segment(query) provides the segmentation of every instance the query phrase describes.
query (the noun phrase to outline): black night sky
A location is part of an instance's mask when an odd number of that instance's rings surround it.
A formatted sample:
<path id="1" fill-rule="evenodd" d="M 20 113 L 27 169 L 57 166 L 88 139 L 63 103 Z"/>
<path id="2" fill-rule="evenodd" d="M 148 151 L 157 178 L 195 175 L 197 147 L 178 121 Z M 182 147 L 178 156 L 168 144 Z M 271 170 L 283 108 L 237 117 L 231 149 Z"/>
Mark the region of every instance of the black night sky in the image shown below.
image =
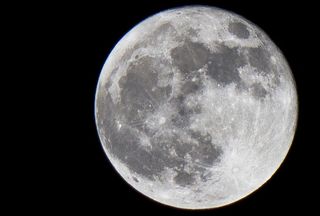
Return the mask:
<path id="1" fill-rule="evenodd" d="M 283 4 L 278 1 L 234 1 L 230 0 L 194 1 L 181 0 L 161 1 L 137 1 L 105 1 L 101 3 L 54 3 L 28 4 L 19 6 L 19 19 L 12 22 L 13 31 L 17 31 L 15 40 L 22 45 L 21 54 L 27 58 L 26 63 L 28 68 L 20 78 L 23 86 L 27 85 L 29 98 L 23 102 L 27 108 L 27 129 L 31 131 L 23 145 L 21 157 L 16 153 L 15 157 L 23 160 L 15 171 L 18 176 L 14 182 L 20 182 L 17 191 L 11 192 L 7 200 L 13 203 L 21 203 L 21 209 L 10 209 L 44 213 L 62 213 L 97 215 L 185 215 L 232 215 L 239 214 L 260 215 L 265 213 L 292 212 L 303 211 L 306 215 L 313 212 L 318 200 L 313 195 L 319 187 L 314 174 L 319 170 L 317 157 L 318 139 L 312 138 L 316 133 L 316 109 L 319 89 L 316 83 L 319 69 L 313 67 L 319 56 L 316 46 L 319 46 L 316 20 L 318 15 L 315 4 L 309 4 L 304 1 L 287 1 Z M 103 151 L 97 133 L 94 120 L 94 96 L 99 74 L 106 58 L 120 38 L 135 25 L 149 16 L 166 9 L 190 4 L 215 6 L 231 11 L 243 16 L 263 29 L 283 52 L 293 72 L 297 85 L 299 104 L 299 114 L 298 125 L 294 141 L 286 159 L 274 176 L 260 189 L 244 199 L 231 205 L 212 210 L 188 211 L 165 206 L 146 198 L 130 186 L 116 173 Z"/>

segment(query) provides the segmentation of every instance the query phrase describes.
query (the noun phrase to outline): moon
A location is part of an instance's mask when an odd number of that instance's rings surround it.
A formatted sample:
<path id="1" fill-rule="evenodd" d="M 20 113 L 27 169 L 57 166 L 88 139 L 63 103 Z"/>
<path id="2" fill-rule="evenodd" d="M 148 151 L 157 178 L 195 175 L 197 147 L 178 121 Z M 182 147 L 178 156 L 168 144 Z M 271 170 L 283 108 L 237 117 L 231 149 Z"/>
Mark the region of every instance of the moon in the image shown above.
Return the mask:
<path id="1" fill-rule="evenodd" d="M 214 7 L 202 6 L 188 6 L 164 11 L 147 18 L 132 29 L 117 43 L 105 62 L 98 81 L 95 100 L 95 117 L 97 129 L 104 151 L 115 169 L 127 183 L 146 196 L 163 204 L 178 208 L 189 209 L 204 209 L 220 207 L 237 201 L 247 196 L 260 187 L 275 173 L 285 158 L 293 141 L 297 122 L 298 104 L 294 78 L 283 54 L 271 40 L 259 27 L 237 14 Z"/>

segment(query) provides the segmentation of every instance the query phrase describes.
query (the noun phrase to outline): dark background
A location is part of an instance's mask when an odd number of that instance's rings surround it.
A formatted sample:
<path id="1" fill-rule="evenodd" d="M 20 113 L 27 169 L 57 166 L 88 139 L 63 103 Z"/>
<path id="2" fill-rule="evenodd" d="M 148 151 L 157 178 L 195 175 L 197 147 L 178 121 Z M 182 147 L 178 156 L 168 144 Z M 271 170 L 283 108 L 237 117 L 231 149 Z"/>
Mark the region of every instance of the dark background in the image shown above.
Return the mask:
<path id="1" fill-rule="evenodd" d="M 12 69 L 17 86 L 23 87 L 19 92 L 19 105 L 16 111 L 24 117 L 21 136 L 15 135 L 12 139 L 23 139 L 21 149 L 15 151 L 10 161 L 19 161 L 19 165 L 10 170 L 17 176 L 14 180 L 15 186 L 8 186 L 11 191 L 6 198 L 16 204 L 10 210 L 29 210 L 46 214 L 51 212 L 97 215 L 119 215 L 126 214 L 159 215 L 228 215 L 241 214 L 260 215 L 265 213 L 294 212 L 302 211 L 305 213 L 315 211 L 318 199 L 315 195 L 319 188 L 316 175 L 319 171 L 317 155 L 318 139 L 314 139 L 317 127 L 315 111 L 317 107 L 318 92 L 317 77 L 320 70 L 315 67 L 319 56 L 318 49 L 319 34 L 318 29 L 319 7 L 306 1 L 244 1 L 218 0 L 206 1 L 137 1 L 104 1 L 104 3 L 40 3 L 11 5 L 10 9 L 15 12 L 7 16 L 8 25 L 13 39 L 10 55 L 16 57 L 11 68 L 23 67 L 18 79 Z M 246 198 L 231 205 L 216 209 L 197 211 L 187 211 L 165 206 L 148 199 L 132 188 L 116 173 L 103 151 L 96 131 L 94 119 L 94 100 L 95 90 L 99 75 L 106 58 L 120 38 L 134 26 L 149 16 L 166 9 L 190 4 L 209 5 L 232 11 L 246 18 L 261 27 L 282 51 L 286 57 L 293 72 L 297 85 L 299 100 L 299 119 L 295 138 L 287 158 L 271 179 L 261 188 Z"/>

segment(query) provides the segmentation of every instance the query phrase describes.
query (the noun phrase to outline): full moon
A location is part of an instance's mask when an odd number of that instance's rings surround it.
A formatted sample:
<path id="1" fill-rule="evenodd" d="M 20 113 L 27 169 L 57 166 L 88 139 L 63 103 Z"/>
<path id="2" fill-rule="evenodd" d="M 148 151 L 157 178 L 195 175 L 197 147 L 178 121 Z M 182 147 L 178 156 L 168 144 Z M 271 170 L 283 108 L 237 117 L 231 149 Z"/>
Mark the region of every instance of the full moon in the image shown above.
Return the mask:
<path id="1" fill-rule="evenodd" d="M 147 18 L 132 29 L 118 42 L 105 62 L 98 81 L 95 100 L 95 118 L 98 132 L 104 151 L 115 169 L 127 183 L 146 196 L 160 203 L 174 207 L 188 209 L 199 209 L 214 208 L 233 203 L 245 197 L 263 185 L 274 174 L 285 158 L 293 140 L 297 122 L 298 101 L 294 78 L 282 53 L 265 33 L 253 23 L 238 15 L 215 7 L 199 6 L 189 6 L 164 11 Z"/>

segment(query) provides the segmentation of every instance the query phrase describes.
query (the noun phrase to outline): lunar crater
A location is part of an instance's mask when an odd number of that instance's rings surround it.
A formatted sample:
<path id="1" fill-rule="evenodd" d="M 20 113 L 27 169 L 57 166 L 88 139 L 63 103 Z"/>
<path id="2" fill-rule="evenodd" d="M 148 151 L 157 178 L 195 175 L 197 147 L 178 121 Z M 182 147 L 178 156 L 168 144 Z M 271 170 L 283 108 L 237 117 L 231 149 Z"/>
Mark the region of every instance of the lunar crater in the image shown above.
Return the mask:
<path id="1" fill-rule="evenodd" d="M 242 39 L 246 39 L 249 38 L 250 34 L 250 33 L 247 28 L 247 27 L 244 23 L 238 22 L 230 22 L 228 26 L 228 28 L 229 32 L 233 34 Z"/>

